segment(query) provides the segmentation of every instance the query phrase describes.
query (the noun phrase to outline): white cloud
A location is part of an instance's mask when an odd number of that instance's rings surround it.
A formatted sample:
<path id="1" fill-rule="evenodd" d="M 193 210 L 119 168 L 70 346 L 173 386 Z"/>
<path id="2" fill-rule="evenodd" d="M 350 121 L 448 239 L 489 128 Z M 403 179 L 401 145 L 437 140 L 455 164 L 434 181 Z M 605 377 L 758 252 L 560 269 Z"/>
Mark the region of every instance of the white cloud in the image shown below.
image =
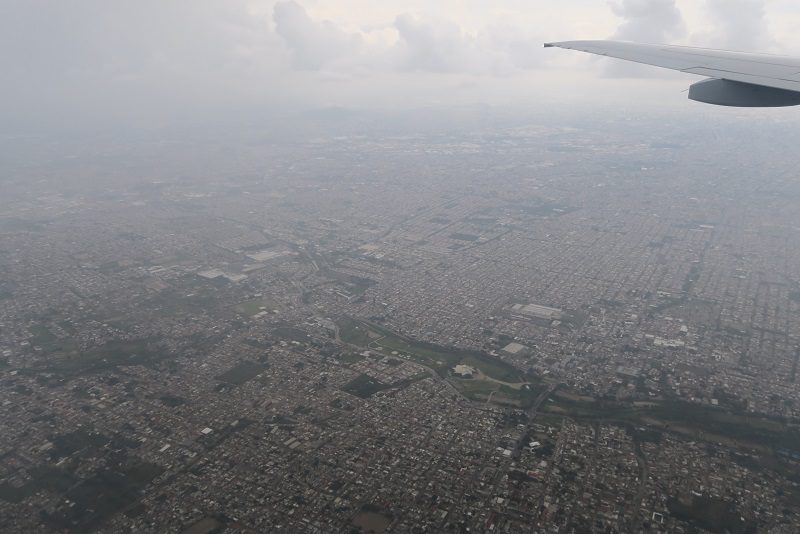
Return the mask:
<path id="1" fill-rule="evenodd" d="M 139 0 L 135 2 L 110 2 L 103 0 L 3 0 L 0 4 L 0 64 L 4 70 L 4 83 L 0 85 L 0 121 L 67 123 L 107 123 L 167 120 L 177 115 L 190 116 L 235 101 L 246 101 L 277 90 L 266 83 L 281 68 L 276 37 L 268 31 L 267 21 L 250 15 L 245 0 Z"/>
<path id="2" fill-rule="evenodd" d="M 495 25 L 486 27 L 475 33 L 467 32 L 453 22 L 444 20 L 424 21 L 407 14 L 396 17 L 394 25 L 400 38 L 389 53 L 390 59 L 388 65 L 394 69 L 435 73 L 463 73 L 486 76 L 508 76 L 519 70 L 531 69 L 540 63 L 535 59 L 541 48 L 541 41 L 523 33 L 519 28 L 506 25 Z"/>
<path id="3" fill-rule="evenodd" d="M 492 24 L 471 33 L 452 21 L 438 17 L 421 18 L 405 12 L 396 16 L 388 34 L 382 27 L 348 31 L 333 22 L 314 20 L 304 8 L 293 0 L 279 2 L 275 5 L 273 17 L 275 28 L 291 55 L 293 67 L 300 70 L 324 71 L 328 77 L 368 74 L 372 72 L 439 73 L 460 73 L 476 75 L 510 75 L 516 71 L 534 68 L 540 64 L 536 58 L 540 51 L 542 40 L 532 36 L 522 28 L 506 24 Z"/>
<path id="4" fill-rule="evenodd" d="M 675 0 L 621 0 L 608 3 L 614 13 L 625 20 L 613 36 L 614 39 L 651 43 L 666 43 L 683 36 L 685 29 L 682 13 L 676 4 Z"/>
<path id="5" fill-rule="evenodd" d="M 420 102 L 449 103 L 455 94 L 480 102 L 505 102 L 510 94 L 523 96 L 547 84 L 572 83 L 590 93 L 610 83 L 597 79 L 589 56 L 542 50 L 544 40 L 610 37 L 644 41 L 680 42 L 759 49 L 773 44 L 768 28 L 777 28 L 788 50 L 799 37 L 800 9 L 787 1 L 729 0 L 618 0 L 608 3 L 585 0 L 542 2 L 526 0 L 380 0 L 139 0 L 130 3 L 105 0 L 0 0 L 0 62 L 4 83 L 0 85 L 0 128 L 10 124 L 102 122 L 110 124 L 143 120 L 170 121 L 189 116 L 225 116 L 254 109 L 281 109 L 286 105 L 361 105 L 370 100 L 386 105 L 413 105 Z M 648 78 L 660 71 L 648 70 Z"/>
<path id="6" fill-rule="evenodd" d="M 420 21 L 408 14 L 404 14 L 397 17 L 394 24 L 400 38 L 397 46 L 400 53 L 398 66 L 403 69 L 413 71 L 446 72 L 463 69 L 469 62 L 469 52 L 470 44 L 462 33 L 460 28 L 451 24 L 442 24 L 436 29 L 432 24 Z"/>
<path id="7" fill-rule="evenodd" d="M 351 57 L 357 54 L 363 43 L 360 34 L 347 33 L 329 20 L 318 22 L 311 19 L 305 9 L 293 0 L 278 2 L 274 7 L 273 18 L 277 34 L 281 37 L 291 51 L 294 67 L 303 70 L 319 70 L 339 59 Z"/>
<path id="8" fill-rule="evenodd" d="M 624 20 L 615 33 L 611 38 L 617 40 L 659 44 L 673 42 L 684 35 L 686 31 L 683 15 L 674 0 L 617 0 L 609 3 L 613 13 Z M 617 77 L 651 77 L 660 73 L 652 68 L 626 62 L 612 61 L 607 64 L 606 75 Z"/>
<path id="9" fill-rule="evenodd" d="M 709 44 L 716 47 L 749 51 L 761 51 L 765 52 L 775 48 L 776 42 L 770 33 L 767 18 L 766 2 L 762 0 L 707 0 L 706 6 L 713 28 L 708 38 Z"/>

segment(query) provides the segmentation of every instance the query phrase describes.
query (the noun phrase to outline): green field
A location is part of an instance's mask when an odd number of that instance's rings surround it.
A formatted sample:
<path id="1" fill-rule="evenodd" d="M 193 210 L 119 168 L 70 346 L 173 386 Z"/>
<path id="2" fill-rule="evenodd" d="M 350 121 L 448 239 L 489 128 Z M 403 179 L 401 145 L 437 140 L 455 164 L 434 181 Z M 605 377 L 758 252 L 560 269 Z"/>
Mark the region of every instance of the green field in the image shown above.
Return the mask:
<path id="1" fill-rule="evenodd" d="M 349 319 L 338 322 L 340 339 L 348 343 L 370 349 L 384 349 L 383 353 L 396 351 L 402 356 L 433 369 L 442 376 L 447 376 L 450 369 L 459 364 L 468 365 L 478 369 L 487 376 L 503 382 L 515 383 L 524 382 L 523 374 L 508 363 L 484 353 L 440 346 L 403 337 L 379 326 Z"/>
<path id="2" fill-rule="evenodd" d="M 310 335 L 300 329 L 287 326 L 276 327 L 272 332 L 276 336 L 291 341 L 296 341 L 302 343 L 307 343 L 310 339 Z"/>
<path id="3" fill-rule="evenodd" d="M 607 401 L 588 402 L 572 400 L 557 396 L 543 405 L 543 410 L 579 419 L 619 421 L 681 434 L 691 438 L 714 442 L 722 442 L 734 446 L 740 446 L 766 453 L 775 452 L 779 449 L 800 451 L 800 428 L 775 419 L 754 414 L 730 412 L 722 409 L 674 400 L 656 402 L 650 406 L 635 406 L 630 403 Z"/>
<path id="4" fill-rule="evenodd" d="M 191 316 L 202 314 L 219 308 L 219 297 L 213 290 L 188 284 L 184 291 L 174 288 L 166 289 L 148 300 L 148 306 L 154 314 L 164 317 Z"/>
<path id="5" fill-rule="evenodd" d="M 78 350 L 77 343 L 70 339 L 63 339 L 59 338 L 52 333 L 44 325 L 39 325 L 29 328 L 33 336 L 30 341 L 32 345 L 39 347 L 44 351 L 48 353 L 57 352 L 72 353 Z"/>
<path id="6" fill-rule="evenodd" d="M 345 351 L 336 358 L 343 363 L 357 363 L 365 359 L 365 357 L 358 353 L 350 351 Z"/>
<path id="7" fill-rule="evenodd" d="M 346 392 L 361 398 L 367 398 L 380 391 L 393 388 L 404 388 L 418 381 L 427 377 L 428 375 L 423 373 L 395 383 L 389 384 L 385 384 L 364 374 L 358 376 L 342 387 L 342 391 Z"/>
<path id="8" fill-rule="evenodd" d="M 62 357 L 55 358 L 44 366 L 29 370 L 25 372 L 46 373 L 52 373 L 57 379 L 70 379 L 78 376 L 111 370 L 120 366 L 131 365 L 137 365 L 150 366 L 165 359 L 165 355 L 154 347 L 148 340 L 138 340 L 134 341 L 112 341 L 100 347 L 84 352 L 71 352 Z"/>
<path id="9" fill-rule="evenodd" d="M 260 374 L 268 367 L 267 364 L 247 361 L 243 361 L 224 373 L 216 377 L 218 380 L 235 385 L 240 385 L 246 382 Z"/>
<path id="10" fill-rule="evenodd" d="M 376 285 L 374 281 L 366 278 L 356 277 L 351 277 L 350 281 L 347 284 L 347 288 L 350 292 L 352 294 L 356 296 L 360 296 L 364 294 L 371 286 Z"/>
<path id="11" fill-rule="evenodd" d="M 49 466 L 41 466 L 30 470 L 31 479 L 21 487 L 14 487 L 7 483 L 0 484 L 0 500 L 12 503 L 19 503 L 42 490 L 46 490 L 59 493 L 65 491 L 73 485 L 77 480 L 75 476 L 63 469 Z"/>
<path id="12" fill-rule="evenodd" d="M 162 395 L 159 399 L 163 404 L 169 407 L 176 407 L 184 405 L 187 403 L 186 399 L 177 396 L 171 395 Z"/>
<path id="13" fill-rule="evenodd" d="M 345 385 L 342 390 L 361 398 L 367 398 L 380 391 L 388 388 L 389 386 L 371 378 L 368 376 L 363 374 L 358 376 Z"/>
<path id="14" fill-rule="evenodd" d="M 157 465 L 144 462 L 139 462 L 113 469 L 103 468 L 91 477 L 80 481 L 65 492 L 64 497 L 76 504 L 71 507 L 61 507 L 51 514 L 44 513 L 42 519 L 53 530 L 65 532 L 89 532 L 95 530 L 107 519 L 138 500 L 144 487 L 164 471 Z"/>
<path id="15" fill-rule="evenodd" d="M 489 395 L 499 389 L 500 384 L 487 381 L 456 379 L 450 380 L 463 396 L 471 400 L 481 401 L 485 401 Z"/>
<path id="16" fill-rule="evenodd" d="M 41 491 L 58 496 L 58 502 L 72 501 L 73 506 L 60 505 L 54 510 L 48 512 L 42 511 L 40 517 L 51 530 L 62 532 L 88 532 L 93 530 L 107 518 L 120 511 L 140 498 L 142 489 L 164 471 L 161 467 L 135 458 L 130 454 L 112 456 L 114 461 L 110 460 L 92 474 L 79 476 L 73 472 L 77 462 L 71 460 L 60 466 L 47 463 L 27 469 L 30 479 L 20 487 L 13 487 L 7 483 L 0 484 L 0 499 L 12 503 L 19 503 Z M 139 447 L 140 443 L 121 434 L 109 436 L 86 428 L 82 428 L 71 432 L 50 437 L 53 446 L 48 452 L 50 462 L 77 456 L 84 458 L 112 458 L 106 451 L 117 450 L 130 451 Z"/>
<path id="17" fill-rule="evenodd" d="M 756 531 L 755 526 L 750 522 L 743 520 L 732 503 L 717 498 L 695 497 L 688 503 L 673 498 L 668 500 L 667 505 L 671 514 L 680 519 L 691 523 L 716 534 L 742 534 Z"/>
<path id="18" fill-rule="evenodd" d="M 264 297 L 262 297 L 242 302 L 233 308 L 239 313 L 250 317 L 254 316 L 263 311 L 270 313 L 274 310 L 280 309 L 279 304 L 274 300 Z"/>
<path id="19" fill-rule="evenodd" d="M 456 379 L 453 378 L 450 380 L 463 396 L 471 400 L 478 401 L 488 401 L 490 394 L 493 403 L 500 404 L 507 404 L 523 408 L 529 407 L 533 403 L 540 392 L 535 389 L 515 389 L 499 383 L 484 380 Z"/>
<path id="20" fill-rule="evenodd" d="M 340 337 L 344 342 L 361 347 L 367 347 L 371 342 L 381 336 L 368 327 L 356 321 L 348 319 L 343 319 L 337 323 Z M 373 333 L 373 337 L 369 336 Z"/>

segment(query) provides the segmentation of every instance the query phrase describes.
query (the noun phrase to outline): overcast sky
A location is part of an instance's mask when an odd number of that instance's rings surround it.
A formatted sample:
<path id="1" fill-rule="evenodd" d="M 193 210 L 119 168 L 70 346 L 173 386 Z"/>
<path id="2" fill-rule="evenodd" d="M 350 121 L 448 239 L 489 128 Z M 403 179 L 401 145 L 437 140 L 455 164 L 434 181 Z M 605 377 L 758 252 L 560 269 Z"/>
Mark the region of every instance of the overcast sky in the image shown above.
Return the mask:
<path id="1" fill-rule="evenodd" d="M 771 0 L 248 0 L 0 0 L 0 67 L 5 72 L 0 87 L 0 120 L 7 130 L 49 127 L 54 124 L 147 125 L 272 110 L 343 106 L 379 109 L 480 103 L 525 108 L 599 98 L 687 106 L 680 92 L 695 78 L 648 68 L 632 68 L 573 52 L 541 49 L 543 41 L 606 38 L 696 45 L 800 55 L 800 7 L 796 1 Z"/>

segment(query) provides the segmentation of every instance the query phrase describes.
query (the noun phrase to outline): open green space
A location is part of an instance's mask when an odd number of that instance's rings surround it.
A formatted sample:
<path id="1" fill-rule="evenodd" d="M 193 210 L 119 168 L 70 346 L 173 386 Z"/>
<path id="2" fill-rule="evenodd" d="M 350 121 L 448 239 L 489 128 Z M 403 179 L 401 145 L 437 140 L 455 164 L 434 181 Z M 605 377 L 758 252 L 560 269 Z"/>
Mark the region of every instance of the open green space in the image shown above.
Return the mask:
<path id="1" fill-rule="evenodd" d="M 381 336 L 365 325 L 350 319 L 343 319 L 337 323 L 341 340 L 347 343 L 361 347 L 366 347 L 374 340 Z"/>
<path id="2" fill-rule="evenodd" d="M 349 363 L 347 364 L 357 363 L 364 360 L 366 358 L 360 354 L 356 352 L 350 351 L 346 351 L 337 356 L 338 360 L 343 363 Z"/>
<path id="3" fill-rule="evenodd" d="M 126 453 L 116 456 L 98 471 L 86 478 L 80 477 L 73 472 L 76 463 L 70 460 L 62 466 L 46 464 L 27 469 L 30 479 L 20 487 L 14 487 L 7 483 L 0 484 L 0 499 L 14 503 L 19 503 L 39 492 L 43 491 L 60 496 L 60 502 L 73 502 L 72 506 L 61 506 L 49 513 L 43 513 L 42 518 L 48 527 L 58 532 L 90 532 L 107 518 L 136 501 L 141 495 L 141 490 L 163 471 L 162 467 L 133 458 Z M 51 463 L 76 455 L 84 457 L 108 458 L 105 454 L 108 450 L 129 451 L 138 447 L 140 443 L 121 434 L 108 436 L 84 427 L 74 431 L 49 437 L 52 447 L 48 452 Z"/>
<path id="4" fill-rule="evenodd" d="M 547 426 L 555 428 L 560 428 L 563 422 L 564 418 L 560 416 L 556 415 L 547 414 L 547 413 L 538 412 L 536 416 L 535 422 L 540 425 Z"/>
<path id="5" fill-rule="evenodd" d="M 111 439 L 101 433 L 82 428 L 71 432 L 55 436 L 50 439 L 53 446 L 49 451 L 50 458 L 54 460 L 70 456 L 79 451 L 95 451 L 100 449 L 110 442 Z"/>
<path id="6" fill-rule="evenodd" d="M 459 364 L 471 366 L 481 371 L 484 375 L 503 382 L 515 383 L 524 382 L 523 374 L 510 364 L 482 352 L 446 347 L 410 339 L 399 335 L 379 326 L 351 319 L 345 319 L 338 322 L 340 339 L 348 343 L 370 349 L 384 349 L 383 353 L 397 351 L 399 355 L 431 368 L 442 376 L 447 376 L 450 369 Z"/>
<path id="7" fill-rule="evenodd" d="M 577 210 L 577 208 L 565 205 L 557 204 L 545 201 L 541 199 L 529 200 L 520 202 L 515 205 L 515 207 L 527 215 L 545 217 L 554 216 L 556 217 L 571 213 Z"/>
<path id="8" fill-rule="evenodd" d="M 498 390 L 499 384 L 487 381 L 483 381 L 463 379 L 455 379 L 451 381 L 457 389 L 466 397 L 472 400 L 485 400 L 493 392 Z"/>
<path id="9" fill-rule="evenodd" d="M 365 374 L 361 374 L 342 387 L 342 391 L 352 394 L 361 398 L 367 398 L 380 391 L 396 388 L 401 389 L 427 377 L 427 373 L 422 373 L 394 383 L 386 384 L 372 378 Z"/>
<path id="10" fill-rule="evenodd" d="M 358 514 L 353 518 L 352 523 L 356 530 L 353 531 L 377 534 L 386 531 L 395 517 L 381 506 L 372 503 L 368 503 L 363 506 Z"/>
<path id="11" fill-rule="evenodd" d="M 224 524 L 211 517 L 201 519 L 183 532 L 183 534 L 210 534 L 221 531 Z"/>
<path id="12" fill-rule="evenodd" d="M 216 377 L 218 380 L 235 385 L 240 385 L 255 377 L 264 371 L 268 366 L 267 364 L 248 361 L 243 361 L 224 373 Z"/>
<path id="13" fill-rule="evenodd" d="M 138 462 L 115 469 L 104 469 L 72 486 L 64 493 L 64 497 L 75 504 L 72 506 L 59 508 L 53 513 L 43 515 L 44 522 L 51 528 L 60 532 L 88 532 L 96 529 L 107 519 L 139 499 L 141 490 L 157 476 L 164 471 L 161 467 L 144 462 Z"/>
<path id="14" fill-rule="evenodd" d="M 371 286 L 376 285 L 374 281 L 370 279 L 361 277 L 352 276 L 346 284 L 348 291 L 352 294 L 356 296 L 360 296 L 364 294 Z"/>
<path id="15" fill-rule="evenodd" d="M 367 398 L 380 391 L 390 387 L 364 374 L 361 374 L 352 380 L 342 388 L 342 390 L 361 398 Z"/>
<path id="16" fill-rule="evenodd" d="M 491 395 L 492 403 L 513 405 L 522 408 L 526 408 L 531 406 L 541 391 L 535 387 L 527 387 L 516 389 L 503 384 L 486 380 L 460 379 L 451 378 L 451 382 L 459 391 L 463 396 L 471 400 L 478 401 L 487 401 Z"/>
<path id="17" fill-rule="evenodd" d="M 148 340 L 118 341 L 110 342 L 100 347 L 83 352 L 74 352 L 53 360 L 42 366 L 31 370 L 31 372 L 42 373 L 52 373 L 56 379 L 69 379 L 83 375 L 111 370 L 121 366 L 137 365 L 150 366 L 167 357 Z"/>
<path id="18" fill-rule="evenodd" d="M 579 401 L 556 395 L 542 406 L 545 411 L 579 419 L 620 421 L 676 433 L 711 442 L 722 442 L 734 446 L 740 446 L 763 452 L 777 454 L 778 450 L 800 451 L 800 428 L 775 418 L 746 413 L 733 412 L 722 409 L 675 400 L 659 401 L 640 406 L 631 403 L 600 400 L 592 402 Z"/>
<path id="19" fill-rule="evenodd" d="M 159 399 L 163 404 L 169 407 L 176 407 L 181 406 L 187 403 L 186 399 L 177 396 L 171 395 L 162 395 Z"/>
<path id="20" fill-rule="evenodd" d="M 666 426 L 677 425 L 691 428 L 701 434 L 723 436 L 741 444 L 771 448 L 780 448 L 793 451 L 800 451 L 800 428 L 772 418 L 745 413 L 734 413 L 710 407 L 675 401 L 661 403 L 646 410 L 648 414 L 664 422 Z"/>
<path id="21" fill-rule="evenodd" d="M 670 513 L 676 517 L 716 534 L 742 534 L 756 532 L 755 525 L 743 519 L 732 503 L 716 498 L 693 496 L 690 503 L 685 502 L 678 499 L 669 499 L 667 505 Z"/>
<path id="22" fill-rule="evenodd" d="M 279 304 L 275 300 L 265 297 L 261 297 L 242 302 L 234 307 L 235 311 L 246 316 L 251 317 L 256 315 L 264 311 L 271 313 L 273 310 L 280 309 Z"/>
<path id="23" fill-rule="evenodd" d="M 42 466 L 31 469 L 29 474 L 32 478 L 20 487 L 15 487 L 6 482 L 0 485 L 0 500 L 12 503 L 19 503 L 40 491 L 45 490 L 59 493 L 65 491 L 76 482 L 75 476 L 61 468 L 46 466 Z"/>
<path id="24" fill-rule="evenodd" d="M 291 341 L 295 341 L 303 343 L 310 341 L 310 337 L 307 333 L 300 329 L 288 326 L 276 327 L 272 332 L 276 336 Z"/>
<path id="25" fill-rule="evenodd" d="M 220 306 L 220 302 L 228 302 L 228 297 L 225 293 L 225 286 L 226 280 L 213 281 L 190 279 L 177 284 L 158 293 L 149 298 L 143 306 L 152 311 L 153 314 L 164 317 L 191 316 L 217 312 L 225 308 Z"/>
<path id="26" fill-rule="evenodd" d="M 340 283 L 345 288 L 347 292 L 354 296 L 362 296 L 371 286 L 375 285 L 375 281 L 371 279 L 337 271 L 325 268 L 321 272 L 327 277 Z"/>
<path id="27" fill-rule="evenodd" d="M 58 337 L 43 325 L 37 325 L 30 328 L 31 333 L 33 336 L 30 341 L 32 345 L 40 348 L 47 353 L 60 352 L 71 353 L 77 351 L 78 347 L 76 342 L 70 339 L 63 339 Z"/>

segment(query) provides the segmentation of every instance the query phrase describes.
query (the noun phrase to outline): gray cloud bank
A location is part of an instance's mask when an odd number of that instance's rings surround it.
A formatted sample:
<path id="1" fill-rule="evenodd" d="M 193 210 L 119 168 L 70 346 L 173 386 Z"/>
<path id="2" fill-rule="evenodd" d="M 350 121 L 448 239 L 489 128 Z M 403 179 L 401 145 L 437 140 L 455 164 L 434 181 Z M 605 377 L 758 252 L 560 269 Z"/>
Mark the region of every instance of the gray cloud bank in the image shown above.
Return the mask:
<path id="1" fill-rule="evenodd" d="M 303 7 L 293 0 L 284 0 L 275 5 L 273 15 L 276 31 L 290 51 L 295 67 L 306 70 L 335 70 L 357 73 L 365 71 L 451 73 L 458 72 L 483 75 L 509 75 L 516 71 L 530 69 L 539 65 L 535 58 L 542 42 L 520 28 L 491 24 L 476 34 L 465 32 L 458 25 L 446 20 L 422 20 L 408 13 L 398 15 L 390 26 L 397 33 L 397 42 L 367 45 L 361 33 L 347 33 L 331 21 L 313 21 Z"/>
<path id="2" fill-rule="evenodd" d="M 8 82 L 0 85 L 1 118 L 7 121 L 82 122 L 100 121 L 111 124 L 122 118 L 135 121 L 146 116 L 151 121 L 178 115 L 192 115 L 205 103 L 254 98 L 270 85 L 263 83 L 280 68 L 275 51 L 279 43 L 263 24 L 248 16 L 240 0 L 138 0 L 134 2 L 112 2 L 101 0 L 3 0 L 0 4 L 0 57 Z"/>
<path id="3" fill-rule="evenodd" d="M 519 85 L 514 76 L 538 76 L 548 68 L 547 61 L 560 64 L 565 56 L 543 55 L 540 37 L 521 25 L 489 19 L 480 29 L 468 32 L 455 22 L 400 12 L 381 27 L 368 29 L 345 28 L 334 21 L 316 19 L 296 0 L 279 0 L 269 9 L 254 13 L 250 0 L 138 0 L 132 3 L 103 0 L 1 0 L 0 5 L 0 59 L 5 81 L 0 86 L 0 128 L 43 125 L 68 127 L 81 125 L 150 124 L 197 118 L 244 114 L 256 110 L 363 102 L 363 95 L 386 102 L 411 102 L 406 93 L 409 88 L 431 100 L 450 101 L 453 87 L 464 88 L 481 83 L 495 88 Z M 615 0 L 608 5 L 623 21 L 613 38 L 649 41 L 671 41 L 685 34 L 685 22 L 674 0 Z M 747 48 L 771 44 L 762 0 L 707 0 L 708 12 L 718 21 L 716 34 L 707 38 L 715 45 Z"/>

